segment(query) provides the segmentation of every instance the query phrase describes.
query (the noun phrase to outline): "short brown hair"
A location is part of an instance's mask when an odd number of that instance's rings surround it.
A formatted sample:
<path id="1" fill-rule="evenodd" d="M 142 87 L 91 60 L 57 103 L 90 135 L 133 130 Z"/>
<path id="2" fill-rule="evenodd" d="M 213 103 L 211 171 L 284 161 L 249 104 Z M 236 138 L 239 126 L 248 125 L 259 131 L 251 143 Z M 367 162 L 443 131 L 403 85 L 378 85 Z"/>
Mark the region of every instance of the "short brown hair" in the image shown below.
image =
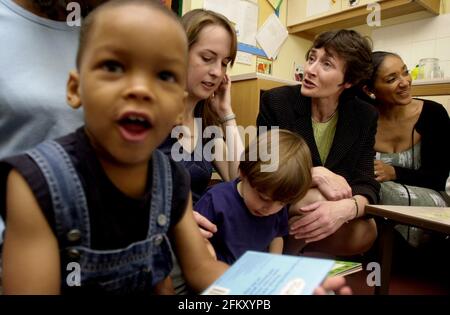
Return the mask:
<path id="1" fill-rule="evenodd" d="M 309 147 L 302 137 L 290 131 L 281 129 L 272 129 L 267 132 L 259 135 L 244 151 L 239 167 L 242 175 L 246 177 L 252 187 L 265 194 L 273 200 L 285 203 L 292 203 L 301 199 L 306 193 L 311 185 L 311 175 L 312 161 Z M 261 172 L 261 166 L 271 163 L 262 161 L 260 155 L 262 145 L 272 152 L 278 148 L 278 167 L 272 172 Z M 278 143 L 274 143 L 277 137 L 273 137 L 274 132 L 278 134 Z M 252 158 L 252 152 L 254 153 L 258 152 L 256 160 Z"/>
<path id="2" fill-rule="evenodd" d="M 341 29 L 339 30 L 322 32 L 316 36 L 311 47 L 306 54 L 306 58 L 308 59 L 311 49 L 317 49 L 324 48 L 327 53 L 333 55 L 335 54 L 344 60 L 345 64 L 344 77 L 344 82 L 352 84 L 354 86 L 358 86 L 364 81 L 370 78 L 372 74 L 372 60 L 371 55 L 372 49 L 372 45 L 369 39 L 363 36 L 357 32 L 352 30 Z"/>
<path id="3" fill-rule="evenodd" d="M 96 16 L 105 9 L 129 5 L 140 5 L 147 6 L 148 8 L 157 10 L 165 14 L 174 20 L 178 24 L 181 26 L 179 18 L 170 10 L 165 6 L 158 0 L 111 0 L 103 3 L 90 12 L 84 20 L 83 18 L 82 24 L 80 29 L 79 42 L 77 54 L 76 59 L 76 65 L 78 69 L 79 69 L 88 38 L 96 19 Z"/>

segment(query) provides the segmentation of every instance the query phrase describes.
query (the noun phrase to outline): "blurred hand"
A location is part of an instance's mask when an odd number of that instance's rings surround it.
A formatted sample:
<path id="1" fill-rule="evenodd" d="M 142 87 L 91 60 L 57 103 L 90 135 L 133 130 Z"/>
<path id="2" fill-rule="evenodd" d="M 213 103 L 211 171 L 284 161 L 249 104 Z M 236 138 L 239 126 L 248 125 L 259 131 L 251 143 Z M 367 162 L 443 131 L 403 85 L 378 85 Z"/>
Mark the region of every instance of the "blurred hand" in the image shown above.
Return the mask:
<path id="1" fill-rule="evenodd" d="M 217 232 L 217 226 L 211 222 L 205 217 L 196 211 L 193 211 L 194 215 L 194 218 L 199 227 L 201 235 L 205 238 L 211 238 L 213 235 L 213 233 Z"/>
<path id="2" fill-rule="evenodd" d="M 325 279 L 321 286 L 315 289 L 313 294 L 318 295 L 324 295 L 329 294 L 326 292 L 332 291 L 336 294 L 341 295 L 352 295 L 352 291 L 350 287 L 346 285 L 346 281 L 344 277 L 340 276 L 333 276 L 335 277 L 330 277 Z"/>
<path id="3" fill-rule="evenodd" d="M 339 175 L 332 172 L 324 167 L 312 167 L 312 182 L 313 186 L 317 187 L 319 190 L 327 200 L 338 200 L 352 197 L 352 190 L 345 178 Z"/>
<path id="4" fill-rule="evenodd" d="M 374 160 L 374 172 L 375 178 L 378 182 L 382 182 L 394 180 L 396 179 L 396 174 L 395 169 L 392 165 L 387 164 L 380 160 Z"/>

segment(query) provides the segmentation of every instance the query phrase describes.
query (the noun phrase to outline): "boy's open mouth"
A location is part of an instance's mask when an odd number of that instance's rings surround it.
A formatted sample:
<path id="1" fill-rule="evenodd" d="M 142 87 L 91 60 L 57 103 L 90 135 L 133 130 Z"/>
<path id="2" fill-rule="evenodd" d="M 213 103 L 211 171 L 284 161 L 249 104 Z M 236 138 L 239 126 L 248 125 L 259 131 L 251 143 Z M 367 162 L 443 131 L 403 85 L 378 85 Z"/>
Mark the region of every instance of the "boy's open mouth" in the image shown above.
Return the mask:
<path id="1" fill-rule="evenodd" d="M 119 124 L 121 133 L 125 140 L 132 141 L 139 141 L 143 140 L 152 126 L 152 125 L 147 117 L 141 114 L 128 113 L 124 115 L 119 119 L 118 124 Z"/>

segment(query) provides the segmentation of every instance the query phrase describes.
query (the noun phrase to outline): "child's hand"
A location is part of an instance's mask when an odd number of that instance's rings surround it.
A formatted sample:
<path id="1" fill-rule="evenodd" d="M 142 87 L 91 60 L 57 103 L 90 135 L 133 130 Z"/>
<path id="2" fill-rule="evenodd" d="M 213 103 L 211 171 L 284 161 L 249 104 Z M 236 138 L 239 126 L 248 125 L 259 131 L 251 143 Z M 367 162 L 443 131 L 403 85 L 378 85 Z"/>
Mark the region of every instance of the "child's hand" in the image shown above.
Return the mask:
<path id="1" fill-rule="evenodd" d="M 196 211 L 193 211 L 194 215 L 194 218 L 199 227 L 201 235 L 205 238 L 207 239 L 212 237 L 213 233 L 217 232 L 217 226 L 211 222 L 205 217 Z"/>
<path id="2" fill-rule="evenodd" d="M 333 276 L 335 277 L 330 277 L 325 279 L 321 286 L 320 286 L 314 290 L 314 295 L 325 295 L 329 293 L 330 291 L 340 295 L 352 295 L 352 291 L 350 287 L 346 285 L 346 281 L 344 277 L 340 276 Z"/>
<path id="3" fill-rule="evenodd" d="M 231 105 L 231 81 L 228 75 L 224 75 L 224 77 L 221 83 L 217 89 L 211 97 L 211 106 L 213 110 L 218 116 L 220 119 L 228 115 L 233 113 Z"/>

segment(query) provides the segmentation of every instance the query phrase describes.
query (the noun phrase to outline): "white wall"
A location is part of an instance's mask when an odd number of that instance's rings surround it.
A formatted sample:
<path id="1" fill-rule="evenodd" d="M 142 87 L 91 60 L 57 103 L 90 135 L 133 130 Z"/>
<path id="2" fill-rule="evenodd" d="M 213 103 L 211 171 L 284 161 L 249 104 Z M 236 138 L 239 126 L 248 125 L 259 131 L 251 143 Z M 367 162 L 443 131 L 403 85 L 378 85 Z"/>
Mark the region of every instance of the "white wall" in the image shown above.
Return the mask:
<path id="1" fill-rule="evenodd" d="M 374 46 L 374 50 L 380 50 L 391 51 L 399 54 L 411 70 L 417 64 L 421 58 L 429 58 L 434 57 L 440 59 L 440 65 L 446 78 L 450 78 L 450 14 L 444 14 L 435 17 L 423 19 L 391 26 L 381 27 L 372 31 L 372 38 Z"/>

